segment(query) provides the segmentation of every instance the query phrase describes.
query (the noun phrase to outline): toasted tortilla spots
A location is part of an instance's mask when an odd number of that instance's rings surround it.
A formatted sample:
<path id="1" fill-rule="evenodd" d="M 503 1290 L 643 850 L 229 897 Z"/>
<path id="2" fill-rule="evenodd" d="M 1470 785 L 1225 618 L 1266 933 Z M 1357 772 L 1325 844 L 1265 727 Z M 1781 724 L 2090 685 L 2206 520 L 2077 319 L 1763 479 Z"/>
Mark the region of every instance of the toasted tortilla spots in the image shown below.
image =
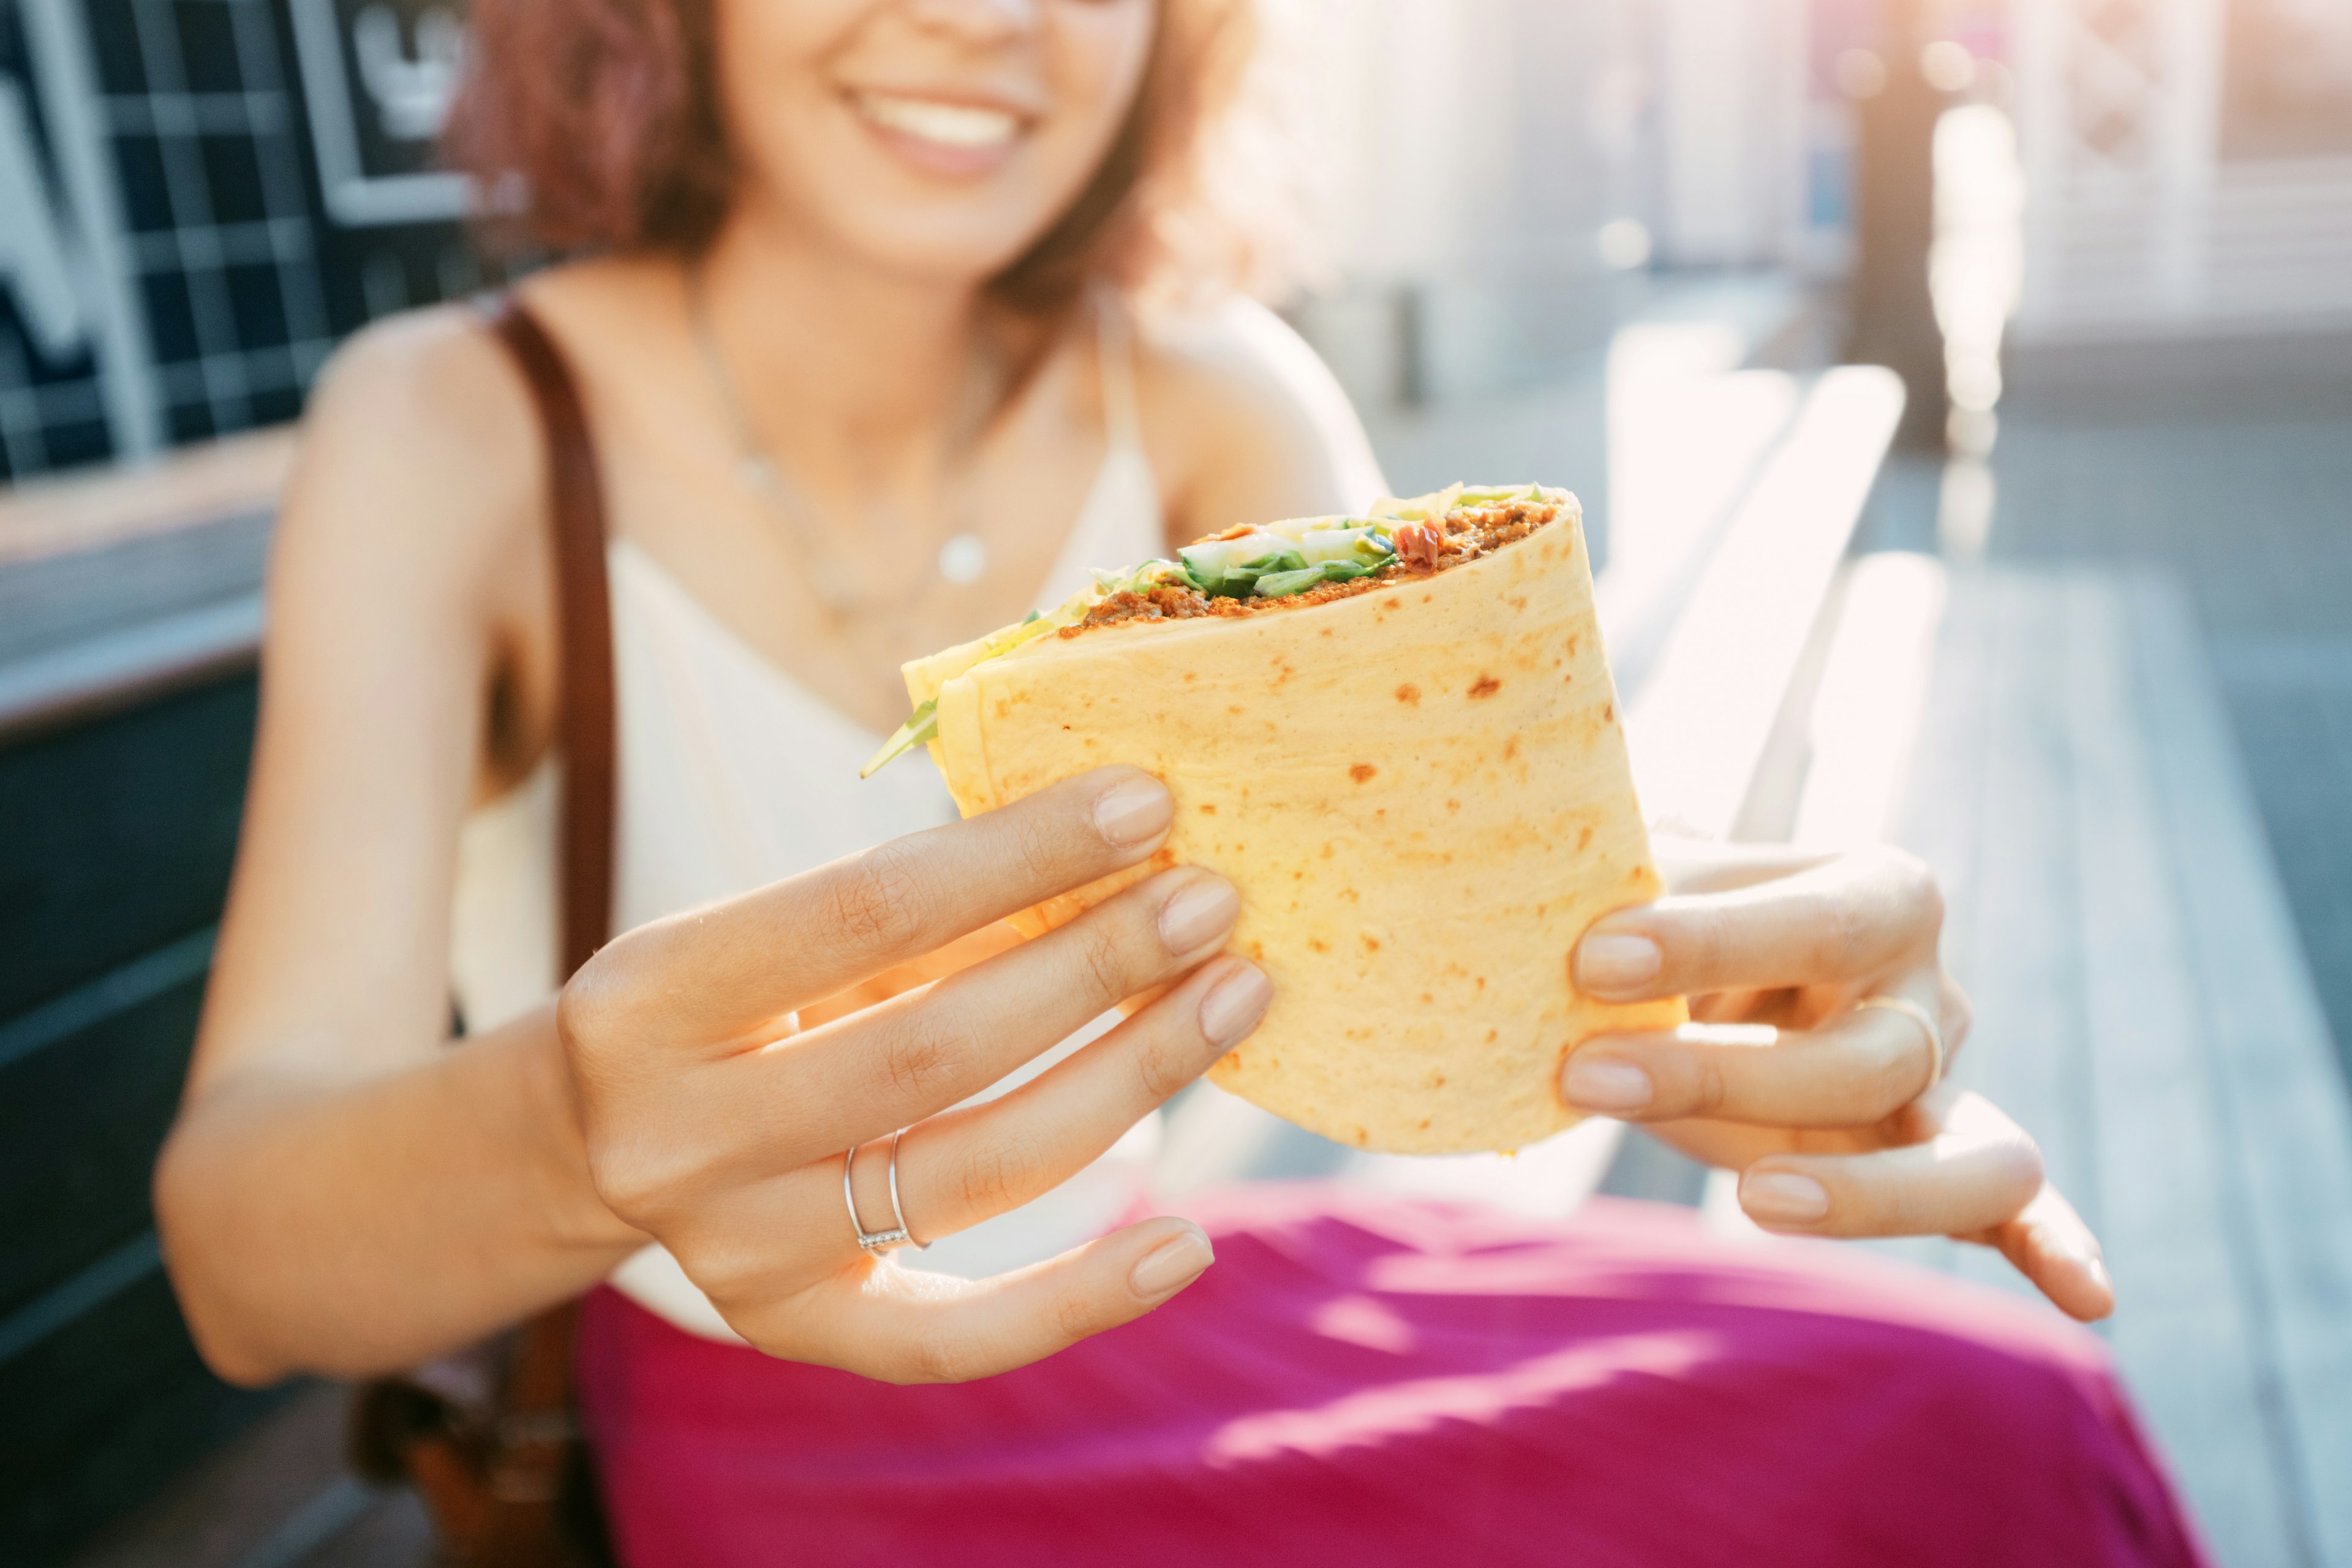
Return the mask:
<path id="1" fill-rule="evenodd" d="M 1600 915 L 1659 893 L 1593 612 L 1590 571 L 1575 499 L 1549 490 L 1546 517 L 1433 570 L 1399 554 L 1391 581 L 1347 580 L 1244 615 L 1134 616 L 992 653 L 973 644 L 905 667 L 910 695 L 936 716 L 930 749 L 965 815 L 990 809 L 1105 763 L 1130 763 L 1165 780 L 1177 801 L 1171 837 L 1151 862 L 1044 904 L 1015 921 L 1035 935 L 1167 864 L 1199 864 L 1233 880 L 1244 902 L 1232 946 L 1267 970 L 1276 997 L 1256 1036 L 1210 1070 L 1213 1081 L 1309 1130 L 1363 1149 L 1427 1153 L 1518 1149 L 1577 1120 L 1557 1095 L 1561 1059 L 1597 1031 L 1672 1026 L 1685 1016 L 1678 1002 L 1608 1006 L 1575 991 L 1568 963 L 1575 941 Z M 1508 491 L 1389 503 L 1385 517 L 1423 528 Z M 1416 556 L 1444 545 L 1408 532 Z"/>

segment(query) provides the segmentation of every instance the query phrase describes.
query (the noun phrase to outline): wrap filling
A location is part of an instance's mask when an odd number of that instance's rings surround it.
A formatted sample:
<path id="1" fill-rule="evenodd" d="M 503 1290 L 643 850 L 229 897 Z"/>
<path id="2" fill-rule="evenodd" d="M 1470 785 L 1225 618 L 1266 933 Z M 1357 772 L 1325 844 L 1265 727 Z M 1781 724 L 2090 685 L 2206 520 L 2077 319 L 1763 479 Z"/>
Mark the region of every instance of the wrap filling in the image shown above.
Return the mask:
<path id="1" fill-rule="evenodd" d="M 1096 571 L 1095 584 L 1048 613 L 1036 614 L 984 639 L 981 660 L 997 658 L 1045 635 L 1070 639 L 1102 628 L 1166 620 L 1245 616 L 1321 604 L 1448 570 L 1517 541 L 1557 521 L 1570 500 L 1567 492 L 1534 485 L 1466 489 L 1457 484 L 1433 496 L 1382 501 L 1365 515 L 1306 518 L 1234 529 L 1180 549 L 1177 561 L 1152 560 L 1124 573 Z M 921 703 L 860 773 L 867 776 L 937 736 L 936 700 Z"/>

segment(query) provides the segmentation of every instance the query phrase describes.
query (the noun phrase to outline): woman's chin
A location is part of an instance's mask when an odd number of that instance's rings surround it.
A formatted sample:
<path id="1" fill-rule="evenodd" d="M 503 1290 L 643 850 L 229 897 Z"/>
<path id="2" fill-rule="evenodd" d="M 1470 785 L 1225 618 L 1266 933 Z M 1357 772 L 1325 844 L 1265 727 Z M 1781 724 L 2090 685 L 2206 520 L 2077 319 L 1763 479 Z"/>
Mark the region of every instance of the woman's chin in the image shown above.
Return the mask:
<path id="1" fill-rule="evenodd" d="M 850 257 L 875 273 L 910 281 L 978 288 L 1003 272 L 1025 252 L 1044 227 L 1044 223 L 1017 221 L 1028 203 L 1007 201 L 1003 191 L 879 191 L 861 203 L 826 203 L 812 216 L 815 232 L 835 252 Z"/>
<path id="2" fill-rule="evenodd" d="M 882 147 L 887 132 L 876 132 L 821 160 L 800 158 L 792 183 L 801 193 L 801 212 L 791 226 L 830 237 L 832 246 L 855 254 L 878 270 L 897 276 L 984 282 L 1018 258 L 1047 226 L 1066 197 L 1018 145 L 981 149 L 987 156 L 949 157 L 967 151 L 928 141 L 919 147 L 921 166 Z M 900 135 L 889 139 L 912 143 L 919 139 Z"/>
<path id="3" fill-rule="evenodd" d="M 908 222 L 897 225 L 859 224 L 854 230 L 833 235 L 835 253 L 851 260 L 869 277 L 927 289 L 981 289 L 1003 272 L 1027 247 L 1019 244 L 1009 245 L 996 233 L 974 236 L 961 226 L 937 222 L 935 215 L 908 215 Z"/>

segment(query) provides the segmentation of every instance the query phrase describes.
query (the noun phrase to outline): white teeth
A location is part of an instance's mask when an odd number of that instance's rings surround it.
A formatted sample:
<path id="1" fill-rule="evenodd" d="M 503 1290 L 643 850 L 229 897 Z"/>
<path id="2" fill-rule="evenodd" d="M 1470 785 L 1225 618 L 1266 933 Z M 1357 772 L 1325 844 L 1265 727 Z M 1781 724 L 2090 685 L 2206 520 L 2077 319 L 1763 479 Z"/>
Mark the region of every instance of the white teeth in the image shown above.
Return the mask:
<path id="1" fill-rule="evenodd" d="M 856 107 L 866 119 L 884 128 L 958 149 L 1004 146 L 1020 132 L 1018 117 L 1002 110 L 930 100 L 866 92 L 856 95 Z"/>

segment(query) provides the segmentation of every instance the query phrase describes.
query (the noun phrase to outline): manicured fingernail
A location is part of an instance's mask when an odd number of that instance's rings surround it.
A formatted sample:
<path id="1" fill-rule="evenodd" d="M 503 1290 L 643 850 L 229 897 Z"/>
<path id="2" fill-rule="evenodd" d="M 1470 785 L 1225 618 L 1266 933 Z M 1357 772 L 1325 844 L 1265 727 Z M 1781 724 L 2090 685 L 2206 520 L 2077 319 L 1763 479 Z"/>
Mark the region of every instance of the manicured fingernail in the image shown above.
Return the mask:
<path id="1" fill-rule="evenodd" d="M 2114 1294 L 2113 1281 L 2105 1266 L 2099 1257 L 2093 1255 L 2084 1259 L 2087 1270 L 2095 1282 L 2110 1295 Z"/>
<path id="2" fill-rule="evenodd" d="M 1201 1029 L 1211 1043 L 1223 1049 L 1238 1043 L 1256 1027 L 1270 1003 L 1271 983 L 1261 970 L 1245 963 L 1237 963 L 1232 971 L 1214 984 L 1201 1001 L 1198 1016 Z"/>
<path id="3" fill-rule="evenodd" d="M 1597 932 L 1587 935 L 1577 947 L 1576 976 L 1580 989 L 1598 994 L 1620 994 L 1636 993 L 1658 976 L 1663 967 L 1663 952 L 1657 942 L 1644 934 Z"/>
<path id="4" fill-rule="evenodd" d="M 1654 1087 L 1649 1073 L 1640 1068 L 1626 1062 L 1571 1057 L 1562 1081 L 1562 1097 L 1571 1105 L 1600 1112 L 1632 1111 L 1646 1106 L 1654 1100 Z"/>
<path id="5" fill-rule="evenodd" d="M 1197 1278 L 1214 1261 L 1213 1248 L 1204 1233 L 1189 1226 L 1186 1231 L 1151 1251 L 1136 1264 L 1130 1274 L 1130 1288 L 1139 1299 L 1152 1300 L 1169 1295 Z"/>
<path id="6" fill-rule="evenodd" d="M 1750 1216 L 1762 1223 L 1800 1224 L 1817 1221 L 1828 1215 L 1830 1197 L 1823 1184 L 1811 1177 L 1786 1172 L 1751 1172 L 1742 1179 L 1738 1193 L 1742 1205 Z"/>
<path id="7" fill-rule="evenodd" d="M 1184 955 L 1222 938 L 1234 923 L 1239 910 L 1239 898 L 1234 888 L 1222 879 L 1203 873 L 1174 893 L 1162 907 L 1158 926 L 1167 950 L 1172 954 Z"/>
<path id="8" fill-rule="evenodd" d="M 1097 827 L 1106 840 L 1116 847 L 1128 847 L 1149 841 L 1165 831 L 1173 817 L 1173 798 L 1163 784 L 1147 776 L 1125 780 L 1104 793 L 1095 803 L 1094 813 Z"/>

